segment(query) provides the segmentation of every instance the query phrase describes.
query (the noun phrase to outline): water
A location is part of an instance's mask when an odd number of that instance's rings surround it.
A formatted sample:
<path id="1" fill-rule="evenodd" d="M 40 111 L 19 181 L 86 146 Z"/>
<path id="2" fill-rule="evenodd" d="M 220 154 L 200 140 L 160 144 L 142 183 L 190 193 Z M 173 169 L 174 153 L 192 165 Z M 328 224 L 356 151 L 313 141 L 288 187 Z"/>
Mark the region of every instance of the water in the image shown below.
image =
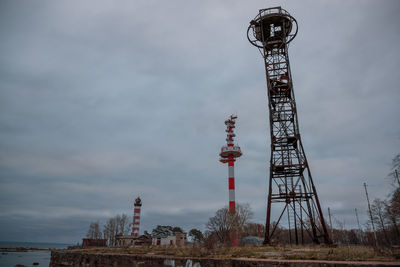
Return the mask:
<path id="1" fill-rule="evenodd" d="M 32 250 L 25 252 L 0 252 L 0 267 L 13 267 L 18 264 L 21 264 L 29 267 L 33 266 L 33 262 L 38 262 L 40 267 L 45 266 L 49 266 L 51 253 L 49 249 L 53 248 L 56 249 L 60 249 L 67 248 L 70 244 L 44 243 L 18 242 L 0 242 L 0 248 L 16 248 L 18 247 L 29 248 L 48 249 L 46 250 Z"/>

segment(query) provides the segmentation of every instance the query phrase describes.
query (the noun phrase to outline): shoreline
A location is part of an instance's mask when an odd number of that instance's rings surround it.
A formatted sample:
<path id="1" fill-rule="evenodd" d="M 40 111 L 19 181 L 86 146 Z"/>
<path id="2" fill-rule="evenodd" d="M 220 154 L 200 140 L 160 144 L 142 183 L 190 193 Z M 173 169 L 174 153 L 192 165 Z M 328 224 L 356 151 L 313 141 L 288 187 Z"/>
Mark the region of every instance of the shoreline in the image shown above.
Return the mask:
<path id="1" fill-rule="evenodd" d="M 14 247 L 10 248 L 0 248 L 0 252 L 21 252 L 38 251 L 50 251 L 53 249 L 49 248 L 36 248 L 30 247 L 32 248 L 20 247 Z"/>
<path id="2" fill-rule="evenodd" d="M 225 267 L 272 266 L 285 266 L 292 267 L 299 266 L 304 267 L 308 266 L 319 267 L 334 267 L 339 265 L 344 267 L 357 266 L 367 266 L 371 267 L 384 266 L 399 266 L 399 262 L 393 261 L 378 261 L 370 260 L 366 261 L 314 260 L 299 260 L 275 259 L 237 258 L 217 258 L 209 257 L 205 258 L 189 257 L 180 257 L 168 255 L 149 255 L 106 253 L 94 253 L 71 251 L 52 251 L 50 263 L 50 267 L 72 266 L 81 266 L 84 264 L 89 267 L 108 266 L 136 266 L 139 264 L 144 267 L 160 267 L 175 266 L 206 267 L 221 266 Z"/>

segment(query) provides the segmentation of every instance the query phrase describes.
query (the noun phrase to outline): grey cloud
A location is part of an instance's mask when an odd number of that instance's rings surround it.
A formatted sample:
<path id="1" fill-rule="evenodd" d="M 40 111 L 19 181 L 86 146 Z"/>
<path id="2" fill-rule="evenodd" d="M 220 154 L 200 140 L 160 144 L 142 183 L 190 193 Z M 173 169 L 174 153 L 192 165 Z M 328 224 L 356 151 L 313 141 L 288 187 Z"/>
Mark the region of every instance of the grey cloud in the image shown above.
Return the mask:
<path id="1" fill-rule="evenodd" d="M 218 162 L 218 151 L 224 142 L 224 120 L 231 112 L 238 113 L 237 139 L 245 154 L 237 161 L 237 201 L 250 203 L 255 211 L 255 221 L 264 223 L 269 149 L 269 143 L 264 68 L 261 56 L 247 41 L 245 34 L 248 23 L 265 4 L 262 0 L 244 4 L 240 1 L 204 1 L 200 2 L 174 1 L 162 4 L 156 1 L 109 2 L 105 1 L 40 1 L 31 2 L 1 1 L 0 30 L 3 37 L 0 46 L 0 186 L 1 239 L 77 242 L 85 232 L 90 220 L 106 221 L 107 217 L 123 212 L 130 214 L 132 199 L 139 194 L 144 199 L 142 229 L 151 230 L 156 224 L 170 224 L 201 228 L 214 211 L 227 202 L 227 168 Z M 282 5 L 299 21 L 299 34 L 290 46 L 290 55 L 303 142 L 324 209 L 329 205 L 338 218 L 345 218 L 347 227 L 356 227 L 351 206 L 357 207 L 365 221 L 361 184 L 365 181 L 371 185 L 371 197 L 386 197 L 390 186 L 373 186 L 386 183 L 385 176 L 389 172 L 391 159 L 398 151 L 400 131 L 397 123 L 399 95 L 397 72 L 400 60 L 396 45 L 399 40 L 398 18 L 399 4 L 395 1 L 358 3 L 354 2 L 272 1 L 271 6 Z M 27 219 L 33 227 L 25 236 Z"/>

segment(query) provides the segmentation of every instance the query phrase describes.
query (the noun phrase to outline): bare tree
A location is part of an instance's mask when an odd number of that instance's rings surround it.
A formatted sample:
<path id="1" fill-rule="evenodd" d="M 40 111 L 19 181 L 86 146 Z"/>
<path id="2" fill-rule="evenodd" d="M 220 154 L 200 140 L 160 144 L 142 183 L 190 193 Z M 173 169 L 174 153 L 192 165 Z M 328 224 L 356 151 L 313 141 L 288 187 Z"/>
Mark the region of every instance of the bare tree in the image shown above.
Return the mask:
<path id="1" fill-rule="evenodd" d="M 211 217 L 206 225 L 206 229 L 211 233 L 214 233 L 220 243 L 224 244 L 228 242 L 229 238 L 229 233 L 232 228 L 232 221 L 230 217 L 229 211 L 227 207 L 223 207 L 225 208 L 220 209 L 216 212 L 215 216 Z"/>
<path id="2" fill-rule="evenodd" d="M 109 246 L 115 246 L 116 244 L 116 236 L 119 235 L 127 235 L 129 232 L 129 225 L 130 225 L 128 216 L 125 214 L 121 214 L 123 215 L 117 215 L 114 217 L 107 220 L 105 225 L 104 226 L 103 231 L 104 239 L 107 239 L 107 242 Z"/>
<path id="3" fill-rule="evenodd" d="M 395 156 L 392 161 L 392 166 L 391 171 L 389 174 L 389 176 L 393 178 L 392 183 L 394 185 L 400 186 L 400 182 L 399 178 L 400 172 L 400 154 L 399 154 Z"/>
<path id="4" fill-rule="evenodd" d="M 126 214 L 122 214 L 120 217 L 118 222 L 119 226 L 119 230 L 121 234 L 126 235 L 129 233 L 129 219 L 127 215 Z"/>
<path id="5" fill-rule="evenodd" d="M 243 231 L 243 235 L 246 236 L 254 236 L 263 237 L 265 232 L 265 225 L 256 223 L 248 223 L 244 226 Z"/>
<path id="6" fill-rule="evenodd" d="M 400 220 L 400 189 L 396 189 L 392 196 L 390 200 L 386 202 L 385 211 L 390 222 L 391 222 L 392 226 L 394 229 L 396 237 L 396 242 L 398 242 L 400 238 L 400 233 L 398 225 Z"/>
<path id="7" fill-rule="evenodd" d="M 230 239 L 229 236 L 233 230 L 238 231 L 238 233 L 242 233 L 245 225 L 250 222 L 248 221 L 253 217 L 253 213 L 249 204 L 236 204 L 236 214 L 230 214 L 228 208 L 226 207 L 218 210 L 214 216 L 210 218 L 206 225 L 206 228 L 209 233 L 207 234 L 213 233 L 217 237 L 219 242 L 223 244 L 228 244 Z"/>
<path id="8" fill-rule="evenodd" d="M 393 193 L 391 198 L 389 202 L 391 209 L 391 214 L 392 212 L 394 217 L 395 216 L 397 224 L 400 218 L 400 188 L 397 188 Z"/>
<path id="9" fill-rule="evenodd" d="M 335 217 L 334 218 L 334 222 L 335 220 L 337 227 L 338 225 L 338 230 L 335 234 L 336 240 L 339 244 L 348 244 L 348 242 L 345 230 L 345 221 L 341 221 Z"/>
<path id="10" fill-rule="evenodd" d="M 123 215 L 118 215 L 115 217 L 116 223 L 117 230 L 116 228 L 116 230 L 117 234 L 126 235 L 128 234 L 129 230 L 129 220 L 127 215 L 125 214 L 121 214 Z"/>
<path id="11" fill-rule="evenodd" d="M 118 230 L 117 227 L 116 219 L 114 218 L 109 218 L 104 226 L 103 234 L 104 232 L 104 238 L 107 239 L 107 242 L 109 246 L 115 246 L 116 242 L 115 236 L 118 234 L 117 231 Z"/>
<path id="12" fill-rule="evenodd" d="M 371 208 L 372 218 L 377 225 L 379 230 L 383 231 L 384 237 L 386 241 L 387 244 L 390 244 L 390 242 L 387 231 L 386 227 L 385 227 L 387 219 L 385 216 L 385 207 L 386 203 L 378 198 L 374 200 L 371 206 Z"/>
<path id="13" fill-rule="evenodd" d="M 86 236 L 87 238 L 96 239 L 100 239 L 102 238 L 102 234 L 99 225 L 99 221 L 90 223 L 90 225 Z"/>
<path id="14" fill-rule="evenodd" d="M 251 220 L 254 215 L 249 204 L 247 203 L 243 203 L 245 204 L 240 204 L 236 205 L 235 222 L 237 223 L 237 227 L 241 230 L 243 230 L 244 226 Z"/>
<path id="15" fill-rule="evenodd" d="M 393 158 L 392 163 L 391 173 L 389 175 L 393 177 L 395 188 L 391 194 L 390 198 L 385 202 L 385 210 L 386 216 L 391 225 L 392 231 L 392 239 L 394 243 L 399 244 L 400 242 L 400 231 L 398 226 L 400 222 L 400 182 L 399 178 L 400 172 L 400 153 Z"/>

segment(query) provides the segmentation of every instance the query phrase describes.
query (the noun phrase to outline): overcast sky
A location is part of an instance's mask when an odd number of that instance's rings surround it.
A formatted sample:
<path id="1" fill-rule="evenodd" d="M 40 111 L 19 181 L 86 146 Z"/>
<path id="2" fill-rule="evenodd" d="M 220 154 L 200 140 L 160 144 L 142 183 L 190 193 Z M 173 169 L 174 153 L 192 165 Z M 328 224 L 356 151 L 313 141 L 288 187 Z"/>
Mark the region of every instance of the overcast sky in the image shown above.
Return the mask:
<path id="1" fill-rule="evenodd" d="M 228 203 L 227 167 L 218 161 L 219 148 L 225 144 L 224 120 L 232 113 L 237 113 L 236 139 L 244 154 L 236 163 L 236 202 L 249 203 L 255 213 L 254 222 L 265 223 L 268 160 L 270 143 L 264 65 L 260 53 L 247 41 L 246 32 L 249 22 L 258 13 L 258 9 L 281 5 L 298 20 L 299 31 L 289 50 L 301 132 L 306 153 L 324 212 L 330 207 L 335 218 L 350 228 L 356 226 L 354 208 L 358 209 L 362 223 L 366 223 L 366 203 L 362 183 L 368 182 L 371 198 L 385 198 L 392 190 L 387 175 L 390 171 L 392 158 L 400 151 L 399 100 L 400 38 L 400 1 L 223 1 L 153 1 L 11 1 L 0 0 L 0 240 L 23 241 L 78 242 L 85 234 L 91 221 L 105 222 L 107 218 L 123 213 L 131 216 L 134 197 L 140 196 L 143 200 L 141 230 L 151 231 L 157 224 L 181 226 L 187 231 L 194 227 L 204 230 L 205 224 L 215 211 Z"/>

